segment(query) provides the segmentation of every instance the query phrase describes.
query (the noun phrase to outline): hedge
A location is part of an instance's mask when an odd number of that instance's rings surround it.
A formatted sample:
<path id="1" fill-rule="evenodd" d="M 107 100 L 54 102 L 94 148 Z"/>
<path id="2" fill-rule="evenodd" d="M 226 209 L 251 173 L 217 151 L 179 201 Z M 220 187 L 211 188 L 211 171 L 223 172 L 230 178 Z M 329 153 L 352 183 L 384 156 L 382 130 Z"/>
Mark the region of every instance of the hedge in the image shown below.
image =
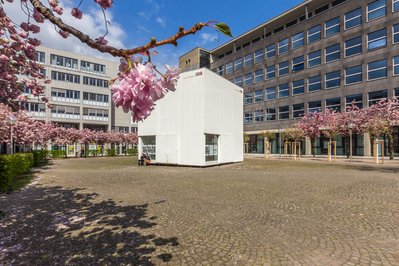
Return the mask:
<path id="1" fill-rule="evenodd" d="M 116 150 L 114 149 L 106 149 L 107 156 L 116 156 Z"/>
<path id="2" fill-rule="evenodd" d="M 34 157 L 32 153 L 19 153 L 11 155 L 0 155 L 0 191 L 4 192 L 9 190 L 13 181 L 16 176 L 23 174 L 28 173 L 34 163 Z"/>
<path id="3" fill-rule="evenodd" d="M 127 149 L 127 154 L 133 156 L 137 156 L 138 153 L 137 148 L 129 148 L 131 149 Z"/>
<path id="4" fill-rule="evenodd" d="M 34 163 L 33 162 L 33 166 L 37 167 L 38 166 L 45 164 L 47 162 L 47 158 L 48 152 L 47 150 L 36 150 L 32 151 Z"/>
<path id="5" fill-rule="evenodd" d="M 66 158 L 66 151 L 64 150 L 51 150 L 50 153 L 51 157 L 54 158 Z"/>

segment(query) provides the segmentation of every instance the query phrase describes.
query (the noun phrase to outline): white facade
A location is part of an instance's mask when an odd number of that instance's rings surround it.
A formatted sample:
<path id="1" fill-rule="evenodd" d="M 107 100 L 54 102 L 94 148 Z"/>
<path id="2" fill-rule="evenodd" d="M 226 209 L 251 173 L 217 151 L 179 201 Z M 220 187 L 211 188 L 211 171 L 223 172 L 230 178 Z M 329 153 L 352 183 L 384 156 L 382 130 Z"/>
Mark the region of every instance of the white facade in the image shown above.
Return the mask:
<path id="1" fill-rule="evenodd" d="M 144 121 L 138 125 L 139 143 L 139 156 L 143 153 L 149 153 L 154 163 L 194 166 L 203 166 L 243 161 L 243 93 L 241 88 L 207 69 L 203 69 L 182 73 L 179 80 L 176 91 L 168 93 L 164 98 L 158 101 L 152 114 Z"/>
<path id="2" fill-rule="evenodd" d="M 109 86 L 109 80 L 117 77 L 119 63 L 84 55 L 42 46 L 39 46 L 37 50 L 37 60 L 42 67 L 42 72 L 47 79 L 51 79 L 51 83 L 44 86 L 44 94 L 54 106 L 53 110 L 45 107 L 47 106 L 31 95 L 27 107 L 27 111 L 36 119 L 54 122 L 65 127 L 72 127 L 80 129 L 87 128 L 106 131 L 111 130 L 123 132 L 131 132 L 135 133 L 137 130 L 137 124 L 132 122 L 130 114 L 125 114 L 121 108 L 117 108 L 112 104 L 111 93 Z M 25 93 L 30 94 L 29 89 Z"/>

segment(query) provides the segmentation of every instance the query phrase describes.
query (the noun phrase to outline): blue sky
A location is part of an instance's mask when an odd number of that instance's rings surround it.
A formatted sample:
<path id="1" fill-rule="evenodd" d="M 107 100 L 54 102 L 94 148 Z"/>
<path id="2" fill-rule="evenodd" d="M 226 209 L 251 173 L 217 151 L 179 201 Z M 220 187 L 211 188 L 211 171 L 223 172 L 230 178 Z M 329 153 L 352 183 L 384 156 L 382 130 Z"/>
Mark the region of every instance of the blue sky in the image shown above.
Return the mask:
<path id="1" fill-rule="evenodd" d="M 262 23 L 303 2 L 303 0 L 282 0 L 278 1 L 264 0 L 253 0 L 247 3 L 239 0 L 221 1 L 208 0 L 194 1 L 172 0 L 114 0 L 114 6 L 106 11 L 107 17 L 110 22 L 108 39 L 110 45 L 120 48 L 132 48 L 147 43 L 151 37 L 155 37 L 159 40 L 169 37 L 176 33 L 180 25 L 188 28 L 199 22 L 206 22 L 210 20 L 215 20 L 227 23 L 230 27 L 234 36 L 238 36 Z M 206 28 L 193 36 L 189 36 L 180 40 L 177 48 L 171 45 L 156 49 L 160 53 L 152 59 L 159 69 L 163 69 L 163 64 L 178 65 L 178 57 L 197 46 L 201 46 L 210 50 L 226 42 L 229 38 L 217 33 L 213 28 Z M 79 21 L 70 15 L 71 8 L 75 7 L 81 0 L 59 0 L 65 12 L 61 17 L 65 22 L 80 29 L 93 38 L 101 37 L 105 31 L 103 15 L 100 9 L 90 0 L 85 0 L 81 7 L 84 12 L 83 18 Z M 61 37 L 49 22 L 40 25 L 42 30 L 38 35 L 43 45 L 63 50 L 115 60 L 111 57 L 100 53 L 83 44 L 72 36 L 65 40 Z M 5 0 L 5 8 L 7 13 L 14 21 L 19 23 L 27 20 L 26 15 L 22 12 L 18 2 L 10 3 Z"/>
<path id="2" fill-rule="evenodd" d="M 131 1 L 135 4 L 126 4 L 127 0 L 123 1 L 115 1 L 113 8 L 115 22 L 119 23 L 128 35 L 124 42 L 126 46 L 133 45 L 142 44 L 146 42 L 153 36 L 159 39 L 167 38 L 176 32 L 179 26 L 189 27 L 200 21 L 205 22 L 211 20 L 216 20 L 226 22 L 231 28 L 232 32 L 235 37 L 262 23 L 303 2 L 303 0 L 283 0 L 277 1 L 253 0 L 244 6 L 244 1 L 233 0 L 229 1 L 216 1 L 212 0 L 192 1 L 170 0 L 141 0 Z M 212 49 L 226 42 L 229 38 L 217 33 L 213 28 L 207 28 L 193 36 L 189 36 L 180 40 L 177 48 L 170 46 L 157 49 L 161 53 L 154 60 L 164 63 L 177 64 L 178 57 L 195 47 L 200 46 L 208 49 Z"/>

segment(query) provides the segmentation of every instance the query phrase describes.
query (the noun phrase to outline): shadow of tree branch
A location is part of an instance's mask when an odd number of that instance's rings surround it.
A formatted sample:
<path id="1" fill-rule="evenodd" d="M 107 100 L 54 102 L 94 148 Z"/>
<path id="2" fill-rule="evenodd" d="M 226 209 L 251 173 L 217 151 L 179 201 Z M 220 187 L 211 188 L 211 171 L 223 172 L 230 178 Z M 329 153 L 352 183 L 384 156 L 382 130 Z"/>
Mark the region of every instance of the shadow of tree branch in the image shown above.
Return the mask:
<path id="1" fill-rule="evenodd" d="M 146 234 L 142 232 L 156 226 L 156 217 L 147 218 L 148 205 L 120 206 L 110 199 L 105 201 L 96 202 L 97 193 L 85 193 L 80 189 L 65 189 L 61 187 L 32 187 L 18 196 L 18 207 L 14 207 L 6 201 L 0 203 L 0 209 L 7 210 L 5 216 L 0 222 L 0 264 L 52 265 L 57 264 L 118 264 L 153 265 L 151 258 L 155 257 L 164 262 L 168 261 L 173 257 L 169 252 L 163 253 L 156 249 L 161 246 L 171 247 L 179 245 L 177 238 L 162 238 L 152 233 Z"/>

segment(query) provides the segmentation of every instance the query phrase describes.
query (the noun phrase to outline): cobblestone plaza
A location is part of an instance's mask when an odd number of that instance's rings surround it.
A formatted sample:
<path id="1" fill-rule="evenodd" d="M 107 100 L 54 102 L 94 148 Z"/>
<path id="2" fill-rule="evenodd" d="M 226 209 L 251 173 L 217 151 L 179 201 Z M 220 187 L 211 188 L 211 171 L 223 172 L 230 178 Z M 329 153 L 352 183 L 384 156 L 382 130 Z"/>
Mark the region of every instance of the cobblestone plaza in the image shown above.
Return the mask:
<path id="1" fill-rule="evenodd" d="M 54 161 L 48 168 L 38 172 L 34 184 L 20 192 L 0 196 L 0 209 L 4 211 L 0 221 L 0 264 L 31 265 L 85 264 L 89 265 L 108 264 L 155 265 L 161 264 L 180 265 L 399 265 L 399 168 L 396 164 L 381 166 L 371 166 L 364 164 L 329 164 L 322 162 L 298 162 L 283 160 L 248 159 L 243 163 L 210 168 L 140 167 L 134 165 L 133 158 L 121 158 L 73 159 Z"/>

